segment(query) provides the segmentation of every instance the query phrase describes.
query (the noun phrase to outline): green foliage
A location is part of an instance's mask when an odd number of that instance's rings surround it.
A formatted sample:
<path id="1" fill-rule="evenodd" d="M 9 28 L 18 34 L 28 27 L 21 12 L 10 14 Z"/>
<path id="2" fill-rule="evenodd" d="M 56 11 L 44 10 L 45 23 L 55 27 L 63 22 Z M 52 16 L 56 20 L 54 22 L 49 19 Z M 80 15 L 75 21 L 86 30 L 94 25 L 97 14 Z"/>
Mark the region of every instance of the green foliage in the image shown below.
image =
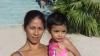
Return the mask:
<path id="1" fill-rule="evenodd" d="M 83 34 L 87 36 L 96 36 L 100 35 L 100 0 L 57 0 L 56 4 L 54 4 L 56 5 L 51 8 L 52 12 L 53 11 L 57 10 L 65 14 L 66 14 L 67 18 L 68 16 L 69 24 L 69 31 L 75 33 L 79 33 Z"/>

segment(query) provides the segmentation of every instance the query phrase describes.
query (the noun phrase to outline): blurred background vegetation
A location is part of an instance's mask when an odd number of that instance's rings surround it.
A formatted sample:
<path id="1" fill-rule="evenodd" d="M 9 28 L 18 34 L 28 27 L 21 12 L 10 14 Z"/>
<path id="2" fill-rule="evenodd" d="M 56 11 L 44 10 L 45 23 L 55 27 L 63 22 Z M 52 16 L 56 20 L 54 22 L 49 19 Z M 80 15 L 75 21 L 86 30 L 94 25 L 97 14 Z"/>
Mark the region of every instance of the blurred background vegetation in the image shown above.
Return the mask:
<path id="1" fill-rule="evenodd" d="M 53 6 L 49 9 L 52 11 L 58 11 L 64 14 L 66 14 L 67 18 L 68 16 L 69 24 L 69 30 L 68 28 L 69 31 L 67 32 L 72 33 L 77 33 L 82 34 L 88 36 L 100 36 L 100 0 L 57 0 L 54 5 L 55 6 Z"/>

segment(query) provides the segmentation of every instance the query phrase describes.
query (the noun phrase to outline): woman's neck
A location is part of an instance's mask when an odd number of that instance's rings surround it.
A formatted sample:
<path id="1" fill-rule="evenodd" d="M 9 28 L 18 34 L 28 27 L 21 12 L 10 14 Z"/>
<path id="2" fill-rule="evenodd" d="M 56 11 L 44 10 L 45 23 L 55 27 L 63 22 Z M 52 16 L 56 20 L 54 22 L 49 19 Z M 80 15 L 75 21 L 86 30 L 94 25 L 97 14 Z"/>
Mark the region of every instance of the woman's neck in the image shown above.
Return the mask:
<path id="1" fill-rule="evenodd" d="M 41 47 L 41 43 L 39 42 L 35 44 L 33 44 L 28 41 L 27 40 L 25 46 L 26 46 L 28 50 L 32 50 L 39 49 Z"/>

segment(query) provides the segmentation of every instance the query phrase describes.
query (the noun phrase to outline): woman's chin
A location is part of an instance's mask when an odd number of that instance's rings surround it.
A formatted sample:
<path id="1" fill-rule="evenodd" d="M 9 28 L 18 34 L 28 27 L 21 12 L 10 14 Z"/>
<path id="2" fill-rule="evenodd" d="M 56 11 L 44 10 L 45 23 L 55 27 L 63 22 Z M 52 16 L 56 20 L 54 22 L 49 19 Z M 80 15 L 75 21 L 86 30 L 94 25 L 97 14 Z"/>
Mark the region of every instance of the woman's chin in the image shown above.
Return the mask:
<path id="1" fill-rule="evenodd" d="M 36 44 L 39 43 L 39 41 L 35 41 L 31 43 L 34 45 Z"/>

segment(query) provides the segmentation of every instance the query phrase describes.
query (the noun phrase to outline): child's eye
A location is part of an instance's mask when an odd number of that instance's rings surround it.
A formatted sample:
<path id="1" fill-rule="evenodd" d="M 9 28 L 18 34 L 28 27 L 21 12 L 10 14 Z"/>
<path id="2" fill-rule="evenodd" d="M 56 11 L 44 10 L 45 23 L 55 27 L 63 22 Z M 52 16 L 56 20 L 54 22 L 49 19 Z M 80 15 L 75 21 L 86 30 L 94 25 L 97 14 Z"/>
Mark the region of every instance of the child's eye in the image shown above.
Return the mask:
<path id="1" fill-rule="evenodd" d="M 60 32 L 58 30 L 54 30 L 54 32 Z"/>

